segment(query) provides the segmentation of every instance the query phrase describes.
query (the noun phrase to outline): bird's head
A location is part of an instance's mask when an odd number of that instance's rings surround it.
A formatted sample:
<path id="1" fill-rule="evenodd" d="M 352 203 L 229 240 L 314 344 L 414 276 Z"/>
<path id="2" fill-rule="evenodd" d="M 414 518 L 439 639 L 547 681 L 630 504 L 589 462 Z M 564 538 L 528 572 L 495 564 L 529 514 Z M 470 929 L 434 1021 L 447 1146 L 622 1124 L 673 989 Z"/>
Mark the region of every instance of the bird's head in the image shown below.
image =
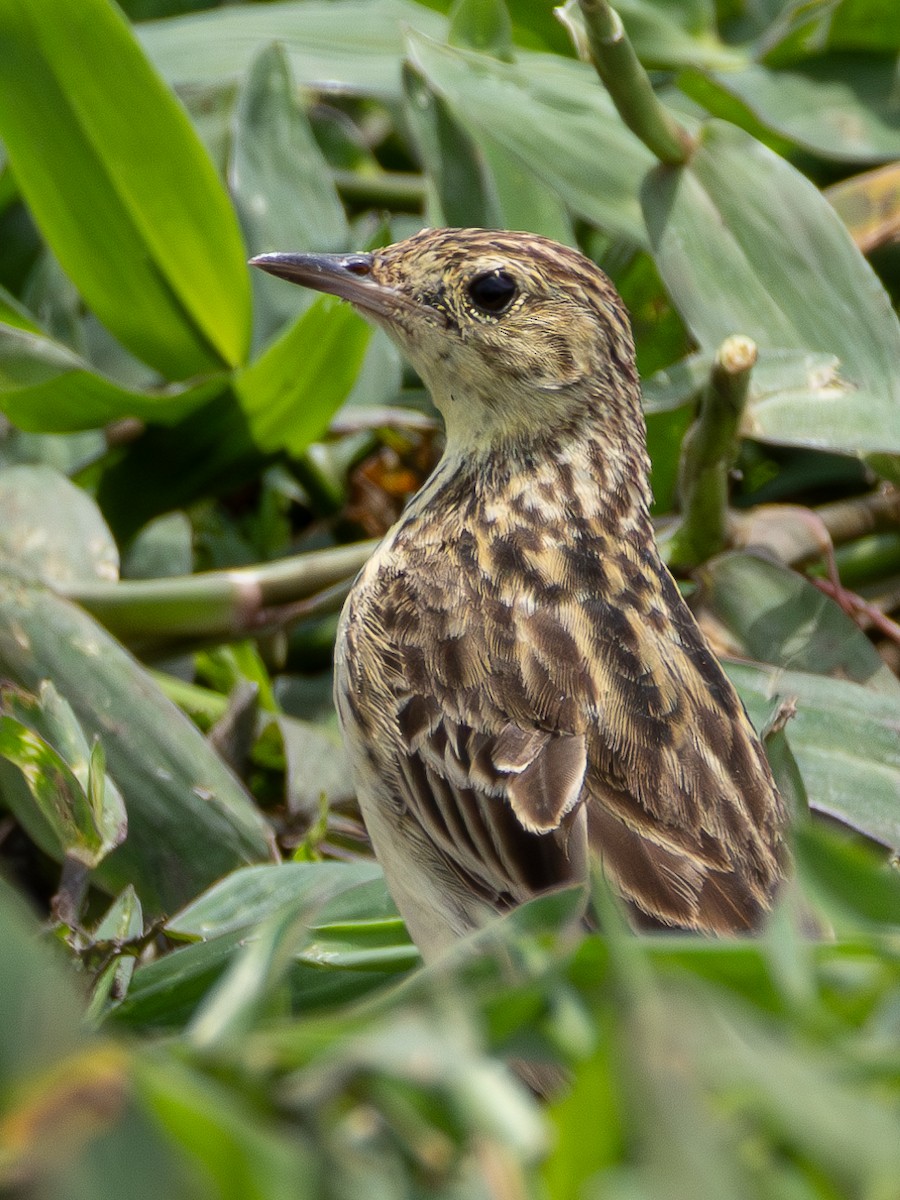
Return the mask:
<path id="1" fill-rule="evenodd" d="M 332 255 L 279 253 L 257 256 L 252 264 L 287 280 L 346 299 L 363 315 L 384 328 L 418 371 L 445 420 L 449 443 L 461 449 L 496 446 L 498 440 L 536 435 L 589 414 L 601 426 L 609 420 L 630 426 L 640 407 L 631 330 L 622 302 L 602 270 L 577 251 L 532 234 L 473 229 L 425 230 L 405 240 L 371 253 Z"/>

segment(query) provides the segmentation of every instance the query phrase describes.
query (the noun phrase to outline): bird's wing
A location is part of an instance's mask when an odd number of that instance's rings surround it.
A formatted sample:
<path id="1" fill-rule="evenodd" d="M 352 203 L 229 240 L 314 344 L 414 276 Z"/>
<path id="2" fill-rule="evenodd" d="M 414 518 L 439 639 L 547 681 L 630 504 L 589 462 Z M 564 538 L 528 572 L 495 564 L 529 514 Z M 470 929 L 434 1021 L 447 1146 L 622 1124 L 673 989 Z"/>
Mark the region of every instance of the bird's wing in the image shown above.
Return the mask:
<path id="1" fill-rule="evenodd" d="M 640 912 L 664 924 L 723 930 L 750 927 L 766 906 L 780 869 L 773 849 L 781 814 L 768 766 L 736 695 L 709 650 L 669 576 L 665 620 L 654 623 L 639 611 L 584 597 L 541 606 L 526 598 L 509 605 L 483 595 L 449 606 L 427 596 L 396 589 L 377 615 L 381 669 L 386 669 L 397 748 L 395 784 L 402 804 L 461 877 L 498 903 L 514 902 L 554 884 L 565 883 L 584 870 L 584 848 L 571 843 L 574 829 L 584 830 L 619 890 Z"/>

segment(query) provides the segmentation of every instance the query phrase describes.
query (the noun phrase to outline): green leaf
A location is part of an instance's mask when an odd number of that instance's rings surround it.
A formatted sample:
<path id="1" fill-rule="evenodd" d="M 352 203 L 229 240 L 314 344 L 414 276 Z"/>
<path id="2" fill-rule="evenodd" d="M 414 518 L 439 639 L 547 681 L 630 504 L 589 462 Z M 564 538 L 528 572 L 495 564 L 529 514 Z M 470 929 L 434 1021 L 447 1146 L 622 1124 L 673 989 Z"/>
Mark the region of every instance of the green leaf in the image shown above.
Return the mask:
<path id="1" fill-rule="evenodd" d="M 118 578 L 119 564 L 118 548 L 97 507 L 85 491 L 75 486 L 63 475 L 43 465 L 10 467 L 0 476 L 0 511 L 4 515 L 0 527 L 0 559 L 15 564 L 18 572 L 58 585 L 79 581 L 114 580 Z"/>
<path id="2" fill-rule="evenodd" d="M 548 188 L 571 212 L 633 242 L 645 243 L 645 235 L 635 204 L 641 176 L 652 165 L 653 157 L 623 126 L 608 96 L 596 83 L 590 67 L 549 55 L 522 54 L 516 64 L 502 63 L 490 57 L 439 45 L 423 35 L 409 34 L 409 60 L 436 95 L 442 97 L 457 122 L 489 159 L 496 153 L 498 181 L 502 166 L 528 178 L 533 189 L 538 185 Z"/>
<path id="3" fill-rule="evenodd" d="M 228 932 L 247 929 L 290 904 L 294 898 L 301 898 L 311 912 L 320 909 L 328 900 L 361 883 L 382 879 L 381 869 L 374 863 L 312 862 L 250 867 L 236 870 L 166 922 L 166 932 L 175 938 L 206 939 Z"/>
<path id="4" fill-rule="evenodd" d="M 244 75 L 254 57 L 265 47 L 275 42 L 283 44 L 298 84 L 326 92 L 373 96 L 396 103 L 401 97 L 400 73 L 404 27 L 410 27 L 441 39 L 447 28 L 446 18 L 422 5 L 405 0 L 297 0 L 275 5 L 236 5 L 217 11 L 144 24 L 136 31 L 145 50 L 165 79 L 172 85 L 230 83 Z"/>
<path id="5" fill-rule="evenodd" d="M 456 119 L 446 100 L 430 88 L 427 78 L 411 63 L 404 68 L 407 118 L 413 131 L 419 155 L 425 167 L 428 190 L 428 220 L 430 224 L 466 227 L 473 226 L 527 229 L 569 244 L 574 244 L 574 233 L 561 200 L 514 157 L 496 143 L 476 144 Z"/>
<path id="6" fill-rule="evenodd" d="M 93 932 L 93 949 L 99 944 L 107 943 L 115 947 L 139 938 L 143 932 L 143 915 L 140 901 L 130 884 L 112 904 Z M 86 1017 L 89 1024 L 96 1027 L 112 999 L 120 1000 L 127 992 L 136 963 L 135 954 L 126 952 L 116 954 L 101 972 L 94 986 Z"/>
<path id="7" fill-rule="evenodd" d="M 53 0 L 1 0 L 0 5 L 0 130 L 19 186 L 39 227 L 92 309 L 131 351 L 169 377 L 178 378 L 242 363 L 249 343 L 249 284 L 238 225 L 223 188 L 183 109 L 153 72 L 120 12 L 107 0 L 80 0 L 77 5 L 60 5 Z M 103 229 L 102 247 L 97 240 L 96 229 Z"/>
<path id="8" fill-rule="evenodd" d="M 686 988 L 685 993 L 668 995 L 672 1027 L 680 1044 L 677 1051 L 693 1063 L 695 1073 L 722 1097 L 730 1097 L 747 1123 L 770 1132 L 782 1151 L 810 1163 L 826 1176 L 828 1191 L 817 1194 L 889 1196 L 900 1171 L 900 1142 L 896 1112 L 880 1103 L 873 1092 L 854 1080 L 851 1065 L 836 1045 L 826 1052 L 763 1020 L 746 1005 L 728 1004 L 723 996 Z"/>
<path id="9" fill-rule="evenodd" d="M 774 71 L 758 65 L 746 65 L 743 70 L 701 76 L 688 72 L 678 80 L 681 88 L 715 115 L 743 124 L 741 112 L 746 111 L 754 123 L 823 158 L 851 164 L 890 161 L 900 156 L 900 132 L 896 126 L 894 93 L 895 71 L 894 56 L 831 55 L 790 70 Z"/>
<path id="10" fill-rule="evenodd" d="M 505 0 L 456 0 L 449 15 L 450 21 L 447 38 L 449 44 L 488 54 L 502 61 L 513 61 L 512 23 Z"/>
<path id="11" fill-rule="evenodd" d="M 266 348 L 257 360 L 235 378 L 235 391 L 255 445 L 262 454 L 280 451 L 297 456 L 326 431 L 330 419 L 349 394 L 360 368 L 371 330 L 348 305 L 329 297 L 321 297 L 286 331 Z"/>
<path id="12" fill-rule="evenodd" d="M 884 289 L 853 243 L 840 219 L 818 190 L 795 169 L 740 130 L 713 120 L 704 129 L 696 152 L 687 166 L 658 168 L 647 177 L 641 198 L 660 274 L 681 315 L 705 351 L 712 354 L 726 337 L 739 332 L 752 338 L 763 351 L 796 350 L 836 356 L 839 369 L 810 396 L 792 392 L 749 405 L 742 431 L 760 439 L 855 453 L 900 451 L 900 388 L 895 365 L 900 357 L 900 327 Z M 816 287 L 810 287 L 810 272 L 815 271 Z"/>
<path id="13" fill-rule="evenodd" d="M 283 43 L 265 48 L 251 66 L 237 98 L 233 120 L 233 137 L 228 172 L 231 191 L 251 254 L 288 249 L 299 251 L 334 252 L 346 249 L 348 234 L 346 219 L 332 179 L 329 166 L 318 146 L 305 113 L 298 102 Z M 312 295 L 302 289 L 283 287 L 283 282 L 257 270 L 252 277 L 255 300 L 255 321 L 262 341 L 312 302 Z"/>
<path id="14" fill-rule="evenodd" d="M 96 428 L 128 416 L 160 423 L 172 423 L 204 404 L 227 386 L 227 377 L 212 378 L 189 386 L 172 385 L 153 391 L 139 391 L 126 388 L 99 372 L 69 348 L 39 332 L 0 325 L 0 410 L 20 429 L 25 431 L 62 433 Z"/>
<path id="15" fill-rule="evenodd" d="M 0 575 L 0 673 L 27 691 L 36 692 L 43 679 L 52 679 L 75 713 L 88 738 L 101 736 L 107 756 L 109 773 L 122 792 L 128 812 L 129 836 L 98 868 L 97 882 L 116 893 L 131 882 L 149 912 L 174 909 L 234 866 L 271 857 L 271 837 L 266 824 L 244 790 L 185 716 L 163 696 L 144 670 L 103 629 L 77 607 L 42 587 Z"/>
<path id="16" fill-rule="evenodd" d="M 329 925 L 397 916 L 379 868 L 374 864 L 303 863 L 236 872 L 175 918 L 169 930 L 179 936 L 203 936 L 206 940 L 182 948 L 157 961 L 138 967 L 127 997 L 115 1011 L 115 1019 L 133 1027 L 175 1028 L 187 1022 L 218 979 L 228 970 L 248 940 L 249 932 L 267 919 L 274 922 L 299 899 L 309 923 L 316 921 Z M 325 969 L 296 960 L 290 968 L 288 982 L 292 1012 L 311 1012 L 349 1002 L 396 981 L 398 971 L 409 965 L 409 954 L 403 962 L 387 961 L 383 970 Z M 409 944 L 397 933 L 396 945 Z"/>
<path id="17" fill-rule="evenodd" d="M 777 15 L 762 37 L 759 49 L 768 63 L 788 63 L 819 55 L 828 49 L 871 50 L 894 54 L 900 41 L 900 11 L 892 0 L 843 0 L 836 4 L 810 4 L 802 0 L 793 0 L 789 4 L 772 6 Z"/>
<path id="18" fill-rule="evenodd" d="M 896 851 L 900 849 L 900 722 L 900 701 L 896 698 L 838 678 L 728 661 L 724 665 L 757 727 L 770 713 L 773 697 L 796 698 L 798 710 L 787 726 L 788 739 L 801 773 L 811 808 L 834 817 Z"/>
<path id="19" fill-rule="evenodd" d="M 837 907 L 840 913 L 871 924 L 900 927 L 900 875 L 896 868 L 874 861 L 871 850 L 849 844 L 846 838 L 837 838 L 836 834 L 806 821 L 794 829 L 793 848 L 805 881 L 826 898 L 830 907 Z"/>
<path id="20" fill-rule="evenodd" d="M 722 623 L 738 644 L 735 652 L 777 666 L 853 680 L 885 694 L 900 697 L 900 682 L 862 631 L 837 604 L 800 575 L 774 561 L 750 554 L 732 553 L 719 556 L 698 570 L 697 576 L 703 587 L 703 600 L 717 620 Z"/>

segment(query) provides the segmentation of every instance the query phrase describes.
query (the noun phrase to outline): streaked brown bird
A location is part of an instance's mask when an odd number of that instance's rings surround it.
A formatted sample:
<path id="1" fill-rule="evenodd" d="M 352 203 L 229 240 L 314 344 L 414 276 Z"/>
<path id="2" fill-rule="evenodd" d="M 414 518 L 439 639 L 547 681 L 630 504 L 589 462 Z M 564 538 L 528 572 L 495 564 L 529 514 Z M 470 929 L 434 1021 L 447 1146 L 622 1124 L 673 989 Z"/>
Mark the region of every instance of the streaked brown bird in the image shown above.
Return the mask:
<path id="1" fill-rule="evenodd" d="M 426 960 L 484 920 L 544 890 L 584 879 L 593 854 L 639 924 L 725 934 L 755 929 L 771 905 L 781 872 L 784 810 L 760 744 L 738 699 L 659 556 L 649 515 L 648 459 L 632 336 L 623 303 L 602 270 L 578 252 L 531 234 L 469 229 L 427 230 L 378 252 L 343 255 L 269 254 L 252 261 L 268 272 L 349 301 L 395 340 L 427 384 L 446 424 L 446 449 L 439 465 L 362 571 L 342 612 L 336 656 L 336 700 L 369 833 L 397 905 Z"/>

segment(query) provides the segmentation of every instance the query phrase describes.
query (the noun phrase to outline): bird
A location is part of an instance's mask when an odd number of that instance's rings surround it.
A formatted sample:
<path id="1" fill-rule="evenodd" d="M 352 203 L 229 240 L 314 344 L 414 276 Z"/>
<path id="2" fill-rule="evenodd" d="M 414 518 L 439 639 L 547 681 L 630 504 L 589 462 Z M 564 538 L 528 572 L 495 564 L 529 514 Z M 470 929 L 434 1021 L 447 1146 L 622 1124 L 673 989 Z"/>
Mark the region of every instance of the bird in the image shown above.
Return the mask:
<path id="1" fill-rule="evenodd" d="M 625 306 L 606 274 L 581 252 L 531 233 L 482 229 L 427 229 L 373 252 L 344 254 L 270 253 L 251 259 L 252 265 L 297 284 L 344 299 L 394 340 L 426 385 L 445 425 L 446 441 L 441 460 L 357 577 L 342 611 L 335 650 L 335 700 L 364 821 L 394 901 L 426 963 L 440 956 L 461 937 L 536 895 L 586 881 L 597 862 L 638 930 L 673 930 L 715 935 L 752 933 L 764 923 L 785 872 L 785 807 L 750 719 L 659 554 L 650 514 L 649 463 L 632 332 Z"/>

